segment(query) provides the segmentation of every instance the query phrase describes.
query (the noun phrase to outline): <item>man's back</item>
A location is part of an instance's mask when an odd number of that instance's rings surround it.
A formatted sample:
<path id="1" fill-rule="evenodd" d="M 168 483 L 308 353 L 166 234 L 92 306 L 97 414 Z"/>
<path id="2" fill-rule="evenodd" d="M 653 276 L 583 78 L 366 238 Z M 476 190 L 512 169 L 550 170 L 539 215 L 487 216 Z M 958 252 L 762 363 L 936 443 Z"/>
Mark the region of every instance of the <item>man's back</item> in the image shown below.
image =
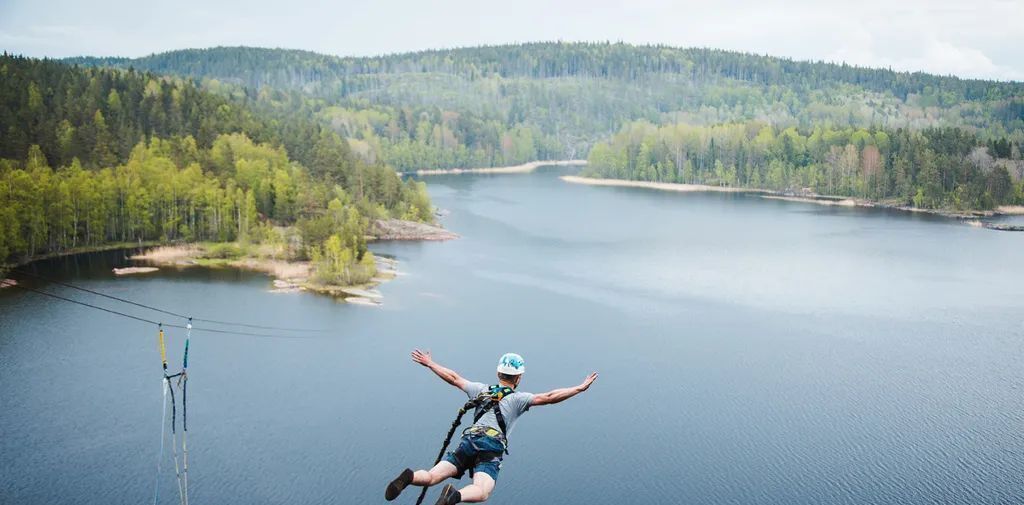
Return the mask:
<path id="1" fill-rule="evenodd" d="M 518 418 L 529 409 L 534 397 L 532 393 L 517 391 L 500 399 L 499 405 L 507 430 L 504 436 L 508 436 Z M 488 409 L 473 426 L 482 426 L 500 429 L 493 410 Z M 489 388 L 487 384 L 476 382 L 467 382 L 464 390 L 469 398 L 474 398 Z"/>

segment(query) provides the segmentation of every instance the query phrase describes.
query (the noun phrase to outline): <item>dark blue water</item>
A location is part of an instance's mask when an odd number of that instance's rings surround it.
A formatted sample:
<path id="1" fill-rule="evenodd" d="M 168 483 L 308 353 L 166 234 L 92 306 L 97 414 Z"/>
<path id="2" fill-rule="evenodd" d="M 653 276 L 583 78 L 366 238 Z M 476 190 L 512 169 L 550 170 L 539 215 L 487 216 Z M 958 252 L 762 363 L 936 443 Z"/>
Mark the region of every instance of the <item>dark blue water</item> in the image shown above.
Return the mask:
<path id="1" fill-rule="evenodd" d="M 380 243 L 374 249 L 399 258 L 404 276 L 383 286 L 383 308 L 351 306 L 312 294 L 273 294 L 265 276 L 222 270 L 167 270 L 144 276 L 114 279 L 109 266 L 124 262 L 123 252 L 39 264 L 40 271 L 109 293 L 204 317 L 277 325 L 332 328 L 304 339 L 276 339 L 195 333 L 192 338 L 189 390 L 190 501 L 194 504 L 381 503 L 384 484 L 403 467 L 429 466 L 463 396 L 408 360 L 412 347 L 430 348 L 437 360 L 476 380 L 491 381 L 497 356 L 510 351 L 525 355 L 528 371 L 521 388 L 535 392 L 578 383 L 591 369 L 602 375 L 590 391 L 563 404 L 532 410 L 518 424 L 492 503 L 913 504 L 1024 503 L 1024 234 L 998 232 L 908 215 L 770 201 L 738 195 L 679 194 L 568 185 L 545 172 L 528 175 L 429 178 L 434 202 L 451 213 L 443 222 L 463 238 L 448 243 Z M 160 429 L 161 375 L 154 327 L 8 288 L 0 292 L 0 496 L 2 503 L 151 503 Z M 173 468 L 168 454 L 160 480 L 162 504 L 177 502 Z M 181 330 L 169 335 L 172 364 L 180 360 Z M 58 286 L 46 287 L 56 293 L 111 305 Z M 120 306 L 146 318 L 161 316 Z"/>

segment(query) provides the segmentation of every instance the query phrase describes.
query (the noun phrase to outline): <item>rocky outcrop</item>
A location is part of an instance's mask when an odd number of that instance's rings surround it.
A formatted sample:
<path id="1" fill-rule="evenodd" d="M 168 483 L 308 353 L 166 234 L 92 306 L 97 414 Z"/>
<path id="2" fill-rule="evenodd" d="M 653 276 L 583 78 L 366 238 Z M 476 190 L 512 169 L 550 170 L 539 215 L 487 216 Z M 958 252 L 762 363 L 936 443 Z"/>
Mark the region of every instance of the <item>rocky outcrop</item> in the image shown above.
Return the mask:
<path id="1" fill-rule="evenodd" d="M 458 235 L 441 227 L 424 223 L 394 219 L 374 220 L 370 225 L 369 234 L 373 240 L 416 240 L 439 241 L 455 239 Z"/>
<path id="2" fill-rule="evenodd" d="M 1015 225 L 999 223 L 991 223 L 987 222 L 982 225 L 986 228 L 994 230 L 1005 231 L 1011 231 L 1024 232 L 1024 225 Z"/>

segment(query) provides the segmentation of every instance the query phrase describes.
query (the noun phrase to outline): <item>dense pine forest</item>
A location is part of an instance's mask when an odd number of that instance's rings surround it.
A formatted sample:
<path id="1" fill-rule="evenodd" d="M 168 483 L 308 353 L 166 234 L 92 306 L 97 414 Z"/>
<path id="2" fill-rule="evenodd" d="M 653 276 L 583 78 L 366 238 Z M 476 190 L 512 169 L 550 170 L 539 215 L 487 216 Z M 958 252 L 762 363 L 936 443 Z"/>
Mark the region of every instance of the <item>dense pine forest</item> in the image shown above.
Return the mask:
<path id="1" fill-rule="evenodd" d="M 369 159 L 382 159 L 400 169 L 507 165 L 537 159 L 586 157 L 591 147 L 632 121 L 707 126 L 737 122 L 764 122 L 782 129 L 845 128 L 923 129 L 934 127 L 963 127 L 983 140 L 1004 139 L 1019 145 L 1024 141 L 1024 88 L 1023 84 L 967 79 L 818 62 L 808 62 L 710 49 L 601 43 L 534 43 L 528 44 L 427 51 L 377 57 L 343 58 L 302 51 L 237 47 L 177 51 L 136 59 L 80 58 L 69 61 L 82 64 L 139 69 L 198 78 L 207 89 L 246 99 L 259 108 L 297 112 L 314 118 L 350 140 L 356 150 Z"/>
<path id="2" fill-rule="evenodd" d="M 199 89 L 190 81 L 132 70 L 82 68 L 55 62 L 4 55 L 0 59 L 0 259 L 13 261 L 49 253 L 121 243 L 188 241 L 238 241 L 246 244 L 276 242 L 291 247 L 293 256 L 320 258 L 326 276 L 355 271 L 373 257 L 367 255 L 364 238 L 368 219 L 390 217 L 432 221 L 431 204 L 422 183 L 404 182 L 386 164 L 366 161 L 354 153 L 346 140 L 320 124 L 296 117 L 273 117 L 247 107 L 244 103 Z"/>

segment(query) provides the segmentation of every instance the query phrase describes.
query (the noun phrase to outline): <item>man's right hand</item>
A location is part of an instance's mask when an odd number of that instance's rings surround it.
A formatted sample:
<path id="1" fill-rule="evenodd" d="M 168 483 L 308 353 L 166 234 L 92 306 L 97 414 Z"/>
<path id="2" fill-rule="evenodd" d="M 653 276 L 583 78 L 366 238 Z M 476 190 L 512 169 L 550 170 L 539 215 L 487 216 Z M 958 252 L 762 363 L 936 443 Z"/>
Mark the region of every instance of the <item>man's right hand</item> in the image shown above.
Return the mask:
<path id="1" fill-rule="evenodd" d="M 429 367 L 432 363 L 432 357 L 430 351 L 425 352 L 418 349 L 415 349 L 411 354 L 411 356 L 413 361 L 426 367 Z"/>
<path id="2" fill-rule="evenodd" d="M 455 372 L 433 361 L 430 351 L 424 352 L 416 348 L 411 354 L 412 360 L 417 363 L 433 371 L 436 375 L 449 384 L 464 391 L 467 383 L 467 381 Z"/>
<path id="3" fill-rule="evenodd" d="M 577 388 L 582 392 L 586 391 L 595 380 L 597 379 L 598 375 L 595 371 L 587 376 L 585 380 Z"/>

